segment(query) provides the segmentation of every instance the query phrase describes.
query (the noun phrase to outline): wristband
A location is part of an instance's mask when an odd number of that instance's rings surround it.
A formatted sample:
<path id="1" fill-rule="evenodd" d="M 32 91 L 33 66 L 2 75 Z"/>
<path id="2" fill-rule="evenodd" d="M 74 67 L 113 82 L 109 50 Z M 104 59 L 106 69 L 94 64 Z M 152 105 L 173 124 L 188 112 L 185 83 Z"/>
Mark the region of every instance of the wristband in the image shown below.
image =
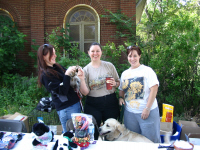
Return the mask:
<path id="1" fill-rule="evenodd" d="M 150 108 L 149 107 L 145 107 L 145 109 L 148 109 L 146 110 L 150 111 Z"/>
<path id="2" fill-rule="evenodd" d="M 121 96 L 118 97 L 123 99 L 125 99 Z"/>

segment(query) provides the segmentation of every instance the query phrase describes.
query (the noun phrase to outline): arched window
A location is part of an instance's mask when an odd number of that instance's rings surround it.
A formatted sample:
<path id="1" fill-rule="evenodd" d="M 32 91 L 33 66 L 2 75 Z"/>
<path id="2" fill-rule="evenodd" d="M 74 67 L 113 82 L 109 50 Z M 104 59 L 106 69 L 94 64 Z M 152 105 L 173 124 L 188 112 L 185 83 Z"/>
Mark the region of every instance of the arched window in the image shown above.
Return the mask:
<path id="1" fill-rule="evenodd" d="M 14 21 L 13 17 L 9 14 L 9 12 L 1 8 L 0 9 L 0 16 L 5 18 L 6 20 L 10 20 Z M 0 19 L 0 28 L 2 26 L 2 22 Z M 0 37 L 2 37 L 2 33 L 0 31 Z"/>
<path id="2" fill-rule="evenodd" d="M 0 9 L 0 16 L 2 16 L 7 19 L 14 21 L 13 17 L 9 14 L 9 12 L 1 8 Z"/>
<path id="3" fill-rule="evenodd" d="M 100 41 L 99 36 L 99 18 L 97 14 L 95 11 L 87 7 L 83 7 L 76 7 L 73 9 L 68 13 L 66 18 L 66 22 L 70 24 L 69 30 L 71 31 L 68 33 L 71 38 L 72 36 L 72 41 L 70 42 L 75 42 L 79 44 L 79 49 L 87 53 L 87 51 L 89 47 L 92 42 L 98 42 Z"/>

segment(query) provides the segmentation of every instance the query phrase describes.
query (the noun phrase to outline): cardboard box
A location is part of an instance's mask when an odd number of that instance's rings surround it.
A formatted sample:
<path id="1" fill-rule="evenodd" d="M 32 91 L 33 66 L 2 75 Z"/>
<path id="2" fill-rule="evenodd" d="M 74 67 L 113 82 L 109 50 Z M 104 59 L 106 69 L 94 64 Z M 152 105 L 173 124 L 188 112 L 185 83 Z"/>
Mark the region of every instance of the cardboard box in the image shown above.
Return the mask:
<path id="1" fill-rule="evenodd" d="M 195 127 L 199 127 L 196 122 L 192 121 L 187 121 L 179 120 L 179 125 L 182 126 L 186 126 Z"/>
<path id="2" fill-rule="evenodd" d="M 170 129 L 172 131 L 172 135 L 170 137 L 170 141 L 173 141 L 180 140 L 181 128 L 179 125 L 180 124 L 177 124 L 174 120 L 172 125 L 172 123 L 169 124 L 169 122 L 160 122 L 160 129 L 164 129 L 169 131 L 170 133 Z M 164 132 L 160 132 L 161 142 L 162 143 L 164 143 L 164 137 L 166 133 L 166 131 Z M 173 124 L 173 129 L 172 127 Z"/>
<path id="3" fill-rule="evenodd" d="M 192 143 L 194 145 L 200 145 L 200 133 L 189 133 L 188 136 L 190 143 Z"/>
<path id="4" fill-rule="evenodd" d="M 28 116 L 23 115 L 17 112 L 15 114 L 11 115 L 4 119 L 13 120 L 20 120 L 24 122 L 27 132 L 29 133 L 29 129 L 28 120 Z"/>
<path id="5" fill-rule="evenodd" d="M 179 120 L 179 125 L 181 126 L 182 130 L 180 138 L 180 140 L 185 140 L 186 141 L 185 133 L 187 135 L 189 135 L 189 133 L 200 133 L 200 127 L 195 123 L 197 122 L 189 121 L 185 121 Z"/>
<path id="6" fill-rule="evenodd" d="M 48 125 L 48 127 L 49 127 L 51 131 L 53 131 L 55 135 L 61 135 L 62 133 L 62 125 Z"/>
<path id="7" fill-rule="evenodd" d="M 171 132 L 172 134 L 173 124 L 174 123 L 168 122 L 160 122 L 160 134 L 163 135 L 167 133 L 165 132 Z"/>
<path id="8" fill-rule="evenodd" d="M 11 116 L 13 114 L 6 114 L 8 115 L 1 116 L 0 119 L 5 119 Z"/>

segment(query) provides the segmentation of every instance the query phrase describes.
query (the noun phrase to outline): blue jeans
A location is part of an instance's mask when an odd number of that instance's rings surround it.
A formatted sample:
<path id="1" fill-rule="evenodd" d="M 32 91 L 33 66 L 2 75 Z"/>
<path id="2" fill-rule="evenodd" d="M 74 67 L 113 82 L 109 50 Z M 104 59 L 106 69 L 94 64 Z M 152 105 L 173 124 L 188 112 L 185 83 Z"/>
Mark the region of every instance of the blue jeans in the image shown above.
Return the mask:
<path id="1" fill-rule="evenodd" d="M 70 119 L 71 119 L 71 114 L 74 113 L 80 113 L 81 111 L 81 109 L 80 102 L 77 102 L 77 103 L 62 110 L 58 111 L 57 112 L 58 115 L 63 129 L 63 133 L 67 132 L 66 126 L 66 122 Z"/>

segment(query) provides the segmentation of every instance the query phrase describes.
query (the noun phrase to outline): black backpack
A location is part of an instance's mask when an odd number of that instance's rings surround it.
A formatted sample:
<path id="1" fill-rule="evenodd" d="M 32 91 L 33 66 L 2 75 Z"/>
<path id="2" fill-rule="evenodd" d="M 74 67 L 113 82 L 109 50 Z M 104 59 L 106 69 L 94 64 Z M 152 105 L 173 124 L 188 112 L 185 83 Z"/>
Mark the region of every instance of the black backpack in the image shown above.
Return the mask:
<path id="1" fill-rule="evenodd" d="M 49 112 L 53 111 L 51 110 L 56 108 L 55 107 L 55 106 L 53 102 L 51 97 L 43 97 L 43 99 L 42 97 L 37 105 L 36 109 L 40 111 Z"/>

